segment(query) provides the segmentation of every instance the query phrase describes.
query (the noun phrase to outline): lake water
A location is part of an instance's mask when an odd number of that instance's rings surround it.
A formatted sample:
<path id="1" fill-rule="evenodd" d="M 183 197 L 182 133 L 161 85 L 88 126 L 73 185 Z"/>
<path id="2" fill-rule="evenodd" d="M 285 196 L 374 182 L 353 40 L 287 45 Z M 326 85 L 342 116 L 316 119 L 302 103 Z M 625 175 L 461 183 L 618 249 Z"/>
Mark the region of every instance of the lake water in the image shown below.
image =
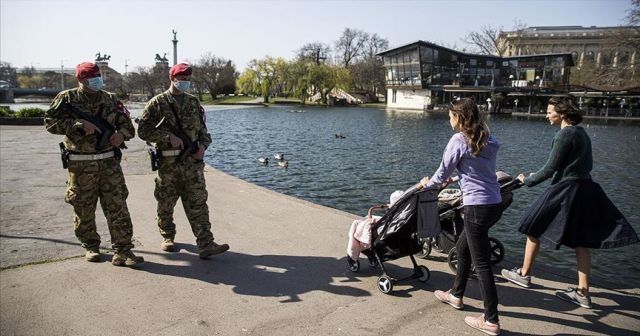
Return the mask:
<path id="1" fill-rule="evenodd" d="M 389 196 L 394 190 L 402 190 L 418 182 L 421 177 L 432 174 L 439 164 L 445 145 L 452 134 L 447 115 L 409 112 L 392 112 L 381 109 L 362 108 L 282 107 L 206 107 L 207 124 L 214 141 L 204 159 L 211 166 L 247 181 L 284 194 L 363 216 L 372 204 L 388 202 Z M 623 121 L 586 121 L 582 123 L 592 140 L 594 162 L 593 179 L 599 183 L 637 231 L 640 232 L 640 211 L 637 206 L 637 193 L 640 188 L 640 126 Z M 521 172 L 528 173 L 537 170 L 546 162 L 553 136 L 560 128 L 548 124 L 542 117 L 490 116 L 487 123 L 502 144 L 498 159 L 498 168 L 515 176 Z M 619 249 L 592 250 L 593 276 L 616 284 L 618 288 L 640 288 L 640 264 L 637 260 L 640 243 Z M 533 188 L 521 188 L 515 192 L 514 201 L 490 233 L 505 244 L 507 258 L 520 262 L 526 238 L 517 231 L 517 222 L 527 208 L 549 186 L 547 182 Z M 569 270 L 575 274 L 575 256 L 573 250 L 563 247 L 558 251 L 541 249 L 537 262 Z M 283 152 L 289 161 L 288 170 L 277 166 L 272 154 Z M 261 155 L 272 159 L 267 167 L 260 165 L 257 160 Z M 131 106 L 132 116 L 140 116 L 142 106 Z M 10 104 L 13 110 L 28 106 L 24 104 Z M 30 106 L 46 108 L 48 105 L 30 104 Z M 349 223 L 344 223 L 346 233 Z M 345 136 L 337 139 L 336 134 Z"/>

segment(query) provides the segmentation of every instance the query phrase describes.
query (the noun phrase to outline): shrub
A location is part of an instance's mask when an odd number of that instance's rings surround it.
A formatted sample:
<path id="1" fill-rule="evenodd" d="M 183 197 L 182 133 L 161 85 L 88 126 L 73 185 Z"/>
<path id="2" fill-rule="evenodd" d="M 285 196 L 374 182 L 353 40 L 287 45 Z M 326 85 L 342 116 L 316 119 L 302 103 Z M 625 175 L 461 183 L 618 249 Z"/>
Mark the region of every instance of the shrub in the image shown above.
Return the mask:
<path id="1" fill-rule="evenodd" d="M 46 112 L 44 109 L 33 107 L 35 108 L 25 108 L 18 110 L 14 115 L 18 118 L 27 118 L 44 117 Z"/>
<path id="2" fill-rule="evenodd" d="M 13 113 L 15 113 L 8 107 L 10 106 L 0 106 L 0 117 L 13 117 Z"/>

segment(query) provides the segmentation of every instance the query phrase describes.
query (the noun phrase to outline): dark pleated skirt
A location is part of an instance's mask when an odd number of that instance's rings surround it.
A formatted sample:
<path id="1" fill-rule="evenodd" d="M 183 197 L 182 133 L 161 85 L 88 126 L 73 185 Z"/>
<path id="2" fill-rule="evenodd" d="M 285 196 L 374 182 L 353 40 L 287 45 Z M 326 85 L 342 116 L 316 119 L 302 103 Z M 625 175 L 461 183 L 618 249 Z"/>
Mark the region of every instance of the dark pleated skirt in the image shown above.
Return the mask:
<path id="1" fill-rule="evenodd" d="M 550 186 L 533 204 L 524 215 L 519 224 L 519 232 L 540 239 L 542 244 L 558 249 L 562 245 L 572 248 L 580 247 L 593 248 L 614 248 L 628 245 L 639 242 L 637 234 L 622 214 L 609 199 L 601 187 L 590 179 L 562 181 Z"/>

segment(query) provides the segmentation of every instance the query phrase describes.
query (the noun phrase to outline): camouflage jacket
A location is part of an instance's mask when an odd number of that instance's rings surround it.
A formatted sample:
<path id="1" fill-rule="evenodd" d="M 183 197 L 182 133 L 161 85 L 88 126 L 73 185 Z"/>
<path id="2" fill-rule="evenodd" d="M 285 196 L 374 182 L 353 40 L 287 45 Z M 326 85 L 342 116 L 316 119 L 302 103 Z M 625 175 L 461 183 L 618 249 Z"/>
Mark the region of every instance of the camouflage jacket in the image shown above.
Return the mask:
<path id="1" fill-rule="evenodd" d="M 169 139 L 170 134 L 176 135 L 181 128 L 191 141 L 199 141 L 206 149 L 212 141 L 210 136 L 207 130 L 204 118 L 204 110 L 195 96 L 185 93 L 183 102 L 180 105 L 168 90 L 151 99 L 146 105 L 143 111 L 138 127 L 138 134 L 141 139 L 149 142 L 156 143 L 159 150 L 168 150 L 172 148 Z M 180 120 L 175 120 L 177 116 Z"/>
<path id="2" fill-rule="evenodd" d="M 99 134 L 84 135 L 82 119 L 63 103 L 69 103 L 73 106 L 90 115 L 99 116 L 114 127 L 117 133 L 121 133 L 126 141 L 135 136 L 135 129 L 126 109 L 116 98 L 114 94 L 104 91 L 92 92 L 84 91 L 78 88 L 61 91 L 53 100 L 48 111 L 46 112 L 45 123 L 46 130 L 51 133 L 65 135 L 63 141 L 67 149 L 74 152 L 89 153 L 94 153 Z M 103 151 L 113 150 L 113 146 L 109 142 Z"/>

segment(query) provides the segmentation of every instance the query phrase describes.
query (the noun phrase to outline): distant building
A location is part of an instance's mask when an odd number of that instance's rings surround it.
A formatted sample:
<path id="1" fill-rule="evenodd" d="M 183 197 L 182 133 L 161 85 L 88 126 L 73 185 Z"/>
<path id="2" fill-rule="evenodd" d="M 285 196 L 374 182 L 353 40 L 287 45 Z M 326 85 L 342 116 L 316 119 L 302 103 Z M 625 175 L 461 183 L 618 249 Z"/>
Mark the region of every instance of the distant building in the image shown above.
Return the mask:
<path id="1" fill-rule="evenodd" d="M 568 90 L 570 71 L 574 63 L 570 53 L 560 53 L 505 57 L 471 54 L 449 49 L 426 41 L 419 41 L 382 52 L 377 55 L 382 58 L 386 72 L 387 106 L 392 108 L 409 109 L 436 109 L 458 97 L 473 96 L 478 103 L 497 113 L 505 104 L 518 104 L 532 106 L 536 96 L 564 93 Z M 521 95 L 522 99 L 514 98 Z"/>
<path id="2" fill-rule="evenodd" d="M 617 39 L 626 35 L 640 37 L 640 27 L 631 26 L 607 27 L 557 26 L 547 26 L 543 27 L 531 27 L 518 31 L 502 32 L 499 37 L 498 44 L 504 44 L 506 48 L 506 56 L 516 56 L 545 53 L 571 53 L 577 66 L 581 66 L 586 61 L 591 61 L 598 65 L 613 66 L 638 62 L 639 55 L 635 51 L 621 47 L 615 48 Z"/>
<path id="3" fill-rule="evenodd" d="M 640 41 L 640 26 L 603 27 L 561 26 L 546 26 L 544 27 L 529 27 L 524 30 L 504 32 L 498 37 L 498 43 L 506 48 L 505 56 L 518 56 L 534 54 L 555 53 L 571 53 L 577 70 L 581 71 L 582 67 L 598 69 L 602 73 L 612 75 L 606 79 L 599 75 L 592 76 L 592 80 L 576 78 L 581 84 L 599 86 L 605 85 L 610 87 L 610 89 L 640 86 L 640 72 L 638 68 L 640 64 L 640 55 L 637 50 L 624 41 L 632 40 Z"/>
<path id="4" fill-rule="evenodd" d="M 54 73 L 59 75 L 62 71 L 67 76 L 71 76 L 75 77 L 75 66 L 71 67 L 61 67 L 55 68 L 45 67 L 41 68 L 37 67 L 25 67 L 16 69 L 16 73 L 18 76 L 26 74 L 31 75 L 37 74 L 42 75 L 49 73 Z M 118 72 L 112 68 L 109 67 L 107 62 L 96 62 L 101 71 L 101 75 L 105 83 L 105 89 L 112 91 L 117 85 L 115 84 L 122 82 L 123 76 Z"/>

